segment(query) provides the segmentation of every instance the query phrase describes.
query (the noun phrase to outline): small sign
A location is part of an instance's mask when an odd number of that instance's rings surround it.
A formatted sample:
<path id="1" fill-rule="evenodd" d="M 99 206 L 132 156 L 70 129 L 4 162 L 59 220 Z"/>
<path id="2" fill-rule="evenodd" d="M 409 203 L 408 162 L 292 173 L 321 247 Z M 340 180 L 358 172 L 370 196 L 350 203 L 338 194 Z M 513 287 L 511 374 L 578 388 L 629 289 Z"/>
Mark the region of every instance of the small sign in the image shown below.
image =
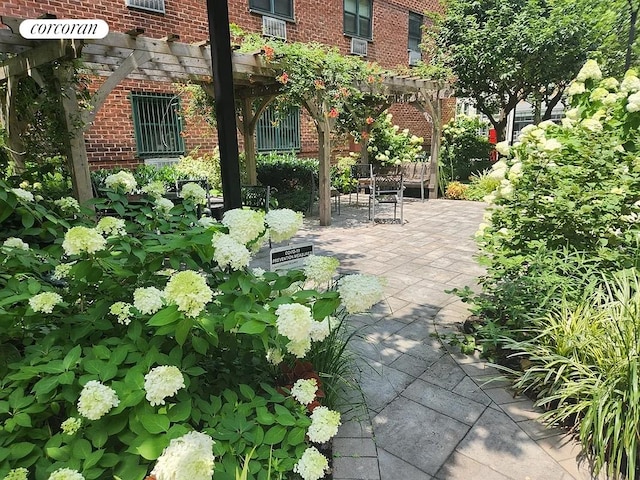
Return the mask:
<path id="1" fill-rule="evenodd" d="M 289 270 L 303 267 L 305 258 L 313 254 L 313 244 L 309 243 L 298 244 L 275 248 L 270 251 L 270 271 L 283 270 Z"/>
<path id="2" fill-rule="evenodd" d="M 21 35 L 26 39 L 98 39 L 106 37 L 109 32 L 108 24 L 104 20 L 98 19 L 75 19 L 71 20 L 55 19 L 29 19 L 21 22 L 19 29 Z"/>

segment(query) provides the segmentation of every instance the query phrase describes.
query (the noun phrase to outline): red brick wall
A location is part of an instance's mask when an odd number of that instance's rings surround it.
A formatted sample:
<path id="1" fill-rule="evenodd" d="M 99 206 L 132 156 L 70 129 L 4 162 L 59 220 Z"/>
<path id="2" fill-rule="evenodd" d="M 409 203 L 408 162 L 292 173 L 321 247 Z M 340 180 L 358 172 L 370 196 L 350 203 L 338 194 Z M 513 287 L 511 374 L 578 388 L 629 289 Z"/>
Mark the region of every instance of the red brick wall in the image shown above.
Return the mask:
<path id="1" fill-rule="evenodd" d="M 205 0 L 165 0 L 166 15 L 127 8 L 124 0 L 11 0 L 0 5 L 0 15 L 22 18 L 36 18 L 46 13 L 53 14 L 60 18 L 96 18 L 105 20 L 113 31 L 122 32 L 138 27 L 145 28 L 145 36 L 157 38 L 178 33 L 181 42 L 195 42 L 209 38 Z M 91 168 L 110 166 L 129 166 L 141 162 L 135 155 L 135 145 L 130 101 L 128 95 L 131 90 L 153 92 L 176 93 L 171 84 L 128 80 L 121 83 L 109 96 L 85 135 Z M 433 10 L 442 11 L 439 0 L 373 0 L 373 37 L 368 46 L 368 60 L 375 61 L 386 67 L 393 67 L 400 64 L 407 65 L 408 11 L 419 13 Z M 349 53 L 351 39 L 343 34 L 343 0 L 294 0 L 294 22 L 287 22 L 287 33 L 289 41 L 318 42 L 337 46 L 345 54 Z M 217 142 L 216 130 L 209 128 L 204 120 L 187 118 L 184 137 L 188 151 L 198 146 L 204 152 L 213 148 Z M 430 136 L 430 125 L 421 113 L 411 106 L 396 105 L 391 108 L 395 123 L 417 135 L 425 137 L 426 145 Z M 247 31 L 261 31 L 262 17 L 260 13 L 249 11 L 249 0 L 228 0 L 230 20 Z M 315 156 L 318 150 L 316 130 L 309 116 L 304 114 L 302 118 L 302 155 Z M 91 88 L 96 88 L 104 80 L 98 79 Z M 242 136 L 237 133 L 241 150 L 243 143 Z"/>

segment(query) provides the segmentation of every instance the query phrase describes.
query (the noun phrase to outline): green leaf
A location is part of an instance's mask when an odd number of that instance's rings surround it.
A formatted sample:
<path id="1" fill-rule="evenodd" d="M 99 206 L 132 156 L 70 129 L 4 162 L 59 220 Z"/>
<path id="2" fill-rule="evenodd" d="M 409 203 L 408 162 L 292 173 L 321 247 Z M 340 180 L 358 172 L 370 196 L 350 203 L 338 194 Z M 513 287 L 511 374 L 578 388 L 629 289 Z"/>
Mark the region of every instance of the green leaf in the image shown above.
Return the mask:
<path id="1" fill-rule="evenodd" d="M 239 387 L 240 392 L 246 399 L 250 401 L 254 399 L 255 397 L 255 393 L 253 389 L 248 385 L 244 384 L 240 384 Z"/>
<path id="2" fill-rule="evenodd" d="M 192 346 L 194 350 L 198 353 L 202 355 L 206 355 L 209 347 L 209 342 L 204 338 L 192 335 L 191 340 Z"/>
<path id="3" fill-rule="evenodd" d="M 263 322 L 256 320 L 248 320 L 239 327 L 238 332 L 243 333 L 254 335 L 260 334 L 265 331 L 267 325 Z"/>
<path id="4" fill-rule="evenodd" d="M 75 378 L 75 373 L 72 371 L 68 371 L 59 375 L 57 378 L 58 383 L 62 385 L 68 385 L 72 384 Z"/>
<path id="5" fill-rule="evenodd" d="M 288 415 L 277 415 L 276 418 L 277 423 L 284 426 L 293 426 L 297 423 L 296 422 L 295 418 L 290 414 L 286 414 Z"/>
<path id="6" fill-rule="evenodd" d="M 142 424 L 147 431 L 152 434 L 157 434 L 166 432 L 169 428 L 170 424 L 169 418 L 167 416 L 159 414 L 143 414 L 138 418 Z"/>
<path id="7" fill-rule="evenodd" d="M 67 370 L 76 365 L 79 360 L 81 356 L 82 350 L 80 345 L 77 345 L 69 351 L 63 360 L 63 366 L 65 370 Z"/>
<path id="8" fill-rule="evenodd" d="M 314 303 L 313 308 L 313 318 L 318 321 L 321 321 L 328 316 L 332 315 L 340 305 L 340 299 L 338 298 L 331 299 L 327 298 L 321 298 Z"/>
<path id="9" fill-rule="evenodd" d="M 181 315 L 177 308 L 174 304 L 159 311 L 150 318 L 147 323 L 151 326 L 161 326 L 168 325 L 173 323 L 179 319 Z"/>
<path id="10" fill-rule="evenodd" d="M 92 451 L 91 443 L 87 440 L 82 438 L 78 438 L 73 442 L 69 445 L 72 447 L 72 453 L 73 457 L 83 460 L 89 457 Z"/>
<path id="11" fill-rule="evenodd" d="M 35 221 L 33 215 L 26 213 L 22 215 L 22 224 L 26 229 L 30 228 L 34 225 Z"/>
<path id="12" fill-rule="evenodd" d="M 83 464 L 83 469 L 86 470 L 92 467 L 98 463 L 101 459 L 104 454 L 104 450 L 96 450 L 87 455 Z"/>
<path id="13" fill-rule="evenodd" d="M 106 443 L 108 439 L 108 433 L 105 429 L 99 428 L 92 428 L 87 430 L 85 434 L 95 448 L 102 448 Z"/>
<path id="14" fill-rule="evenodd" d="M 306 432 L 304 428 L 295 427 L 288 432 L 287 439 L 287 444 L 294 446 L 301 444 L 305 442 L 305 438 Z"/>
<path id="15" fill-rule="evenodd" d="M 286 428 L 280 425 L 275 425 L 268 430 L 265 435 L 264 439 L 264 443 L 267 444 L 272 445 L 280 443 L 284 438 L 287 432 Z"/>
<path id="16" fill-rule="evenodd" d="M 45 449 L 46 455 L 51 458 L 58 461 L 64 462 L 68 461 L 71 455 L 71 449 L 69 445 L 65 445 L 61 447 L 49 447 Z"/>
<path id="17" fill-rule="evenodd" d="M 18 460 L 23 458 L 29 455 L 35 448 L 35 444 L 30 442 L 19 442 L 13 443 L 10 447 L 10 451 L 9 458 L 12 460 Z"/>
<path id="18" fill-rule="evenodd" d="M 176 327 L 175 332 L 175 338 L 178 345 L 182 346 L 185 342 L 188 335 L 193 325 L 193 320 L 190 318 L 185 318 L 180 321 Z"/>
<path id="19" fill-rule="evenodd" d="M 38 396 L 43 395 L 50 392 L 56 388 L 59 384 L 58 377 L 45 377 L 40 380 L 34 385 L 33 390 L 37 397 Z"/>
<path id="20" fill-rule="evenodd" d="M 15 423 L 19 426 L 26 427 L 30 427 L 32 426 L 31 419 L 30 415 L 26 413 L 22 412 L 15 414 L 13 418 L 14 418 Z"/>
<path id="21" fill-rule="evenodd" d="M 169 445 L 169 440 L 166 436 L 162 435 L 162 436 L 153 437 L 145 439 L 137 448 L 137 452 L 146 460 L 154 460 L 158 458 L 162 453 L 165 447 Z"/>
<path id="22" fill-rule="evenodd" d="M 252 306 L 253 301 L 249 295 L 243 295 L 236 298 L 233 303 L 233 310 L 236 312 L 249 312 Z"/>
<path id="23" fill-rule="evenodd" d="M 30 294 L 34 295 L 38 293 L 41 289 L 41 287 L 40 283 L 32 279 L 31 278 L 28 282 L 28 290 Z"/>
<path id="24" fill-rule="evenodd" d="M 168 410 L 167 415 L 170 421 L 174 423 L 186 421 L 189 419 L 192 409 L 191 400 L 187 399 L 176 404 L 170 405 Z"/>

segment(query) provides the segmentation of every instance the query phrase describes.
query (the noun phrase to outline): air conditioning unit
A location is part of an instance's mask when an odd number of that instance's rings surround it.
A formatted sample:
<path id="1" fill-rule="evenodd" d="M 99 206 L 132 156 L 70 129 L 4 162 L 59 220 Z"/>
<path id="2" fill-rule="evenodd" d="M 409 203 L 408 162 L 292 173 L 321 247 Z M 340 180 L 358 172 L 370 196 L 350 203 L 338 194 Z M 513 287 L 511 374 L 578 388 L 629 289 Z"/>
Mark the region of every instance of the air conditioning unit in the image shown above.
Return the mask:
<path id="1" fill-rule="evenodd" d="M 165 14 L 165 0 L 125 0 L 125 4 L 127 7 L 131 7 Z"/>
<path id="2" fill-rule="evenodd" d="M 411 51 L 410 49 L 409 53 L 409 57 L 408 62 L 410 66 L 414 66 L 418 64 L 422 59 L 421 52 L 417 51 Z"/>
<path id="3" fill-rule="evenodd" d="M 350 53 L 356 55 L 363 56 L 367 56 L 368 42 L 367 40 L 358 38 L 351 38 L 351 49 Z"/>
<path id="4" fill-rule="evenodd" d="M 280 39 L 285 40 L 287 37 L 286 22 L 282 20 L 266 16 L 262 16 L 262 31 L 263 35 Z"/>

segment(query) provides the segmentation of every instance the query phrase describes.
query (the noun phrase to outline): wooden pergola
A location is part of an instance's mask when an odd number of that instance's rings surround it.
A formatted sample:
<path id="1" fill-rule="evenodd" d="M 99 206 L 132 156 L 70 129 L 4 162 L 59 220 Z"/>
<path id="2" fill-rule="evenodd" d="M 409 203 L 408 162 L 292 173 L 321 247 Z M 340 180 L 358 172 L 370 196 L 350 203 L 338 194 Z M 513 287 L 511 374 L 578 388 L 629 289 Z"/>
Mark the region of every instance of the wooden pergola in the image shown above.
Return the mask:
<path id="1" fill-rule="evenodd" d="M 65 91 L 61 92 L 61 102 L 70 138 L 68 147 L 72 177 L 76 196 L 82 202 L 92 198 L 88 160 L 83 134 L 89 127 L 110 93 L 125 78 L 171 83 L 197 82 L 213 97 L 211 62 L 211 50 L 208 41 L 190 44 L 179 41 L 179 37 L 171 34 L 161 38 L 144 37 L 142 28 L 123 33 L 111 32 L 104 39 L 88 40 L 51 40 L 40 42 L 25 39 L 17 33 L 21 19 L 2 17 L 2 22 L 10 28 L 0 30 L 0 51 L 13 55 L 0 63 L 0 84 L 6 83 L 4 98 L 0 98 L 0 119 L 4 124 L 9 137 L 9 147 L 14 131 L 15 106 L 12 98 L 20 78 L 31 75 L 38 82 L 38 67 L 55 61 L 81 59 L 85 70 L 106 79 L 90 98 L 90 109 L 81 109 L 71 80 L 75 73 L 71 62 L 64 62 L 57 74 Z M 271 101 L 279 94 L 281 85 L 275 81 L 277 73 L 273 65 L 266 62 L 260 51 L 251 54 L 232 52 L 232 63 L 235 98 L 238 104 L 238 126 L 243 134 L 250 183 L 256 183 L 256 174 L 254 132 L 258 118 Z M 385 101 L 380 106 L 380 111 L 394 103 L 411 103 L 432 122 L 432 139 L 431 158 L 438 159 L 441 129 L 442 100 L 453 95 L 449 84 L 407 76 L 384 76 L 382 84 Z M 320 225 L 329 225 L 331 221 L 330 204 L 330 136 L 333 126 L 330 119 L 319 113 L 311 100 L 304 105 L 316 122 L 319 136 L 320 156 Z M 430 175 L 430 199 L 437 196 L 437 162 L 432 161 Z"/>

